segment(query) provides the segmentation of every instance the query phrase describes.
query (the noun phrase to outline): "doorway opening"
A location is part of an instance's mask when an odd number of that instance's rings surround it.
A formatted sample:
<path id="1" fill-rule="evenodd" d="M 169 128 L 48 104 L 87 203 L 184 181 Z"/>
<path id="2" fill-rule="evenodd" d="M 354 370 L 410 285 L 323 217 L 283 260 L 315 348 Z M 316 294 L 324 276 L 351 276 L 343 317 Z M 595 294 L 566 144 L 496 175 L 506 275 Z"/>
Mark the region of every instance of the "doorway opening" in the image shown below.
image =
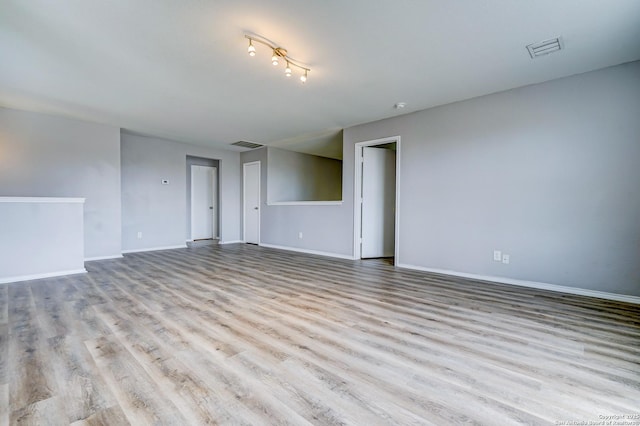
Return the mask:
<path id="1" fill-rule="evenodd" d="M 399 263 L 398 257 L 399 249 L 399 222 L 398 218 L 400 197 L 399 190 L 400 164 L 400 136 L 392 137 L 362 142 L 355 144 L 355 156 L 354 227 L 354 258 L 359 259 L 383 258 L 395 264 Z"/>
<path id="2" fill-rule="evenodd" d="M 188 209 L 187 242 L 189 246 L 197 246 L 218 243 L 220 231 L 219 224 L 219 160 L 187 156 L 187 205 Z"/>

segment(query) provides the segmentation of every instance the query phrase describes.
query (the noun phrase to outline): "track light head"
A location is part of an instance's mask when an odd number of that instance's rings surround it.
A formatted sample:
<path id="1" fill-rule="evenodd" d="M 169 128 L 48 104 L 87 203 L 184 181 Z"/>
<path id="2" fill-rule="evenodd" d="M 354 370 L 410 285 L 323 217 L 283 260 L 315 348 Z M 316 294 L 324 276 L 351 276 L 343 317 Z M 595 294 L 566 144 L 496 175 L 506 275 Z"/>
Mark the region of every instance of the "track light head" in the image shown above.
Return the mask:
<path id="1" fill-rule="evenodd" d="M 287 77 L 291 77 L 292 73 L 292 67 L 298 68 L 305 72 L 299 79 L 304 83 L 307 79 L 308 73 L 310 69 L 300 64 L 289 56 L 287 50 L 281 47 L 278 47 L 268 40 L 260 36 L 248 35 L 244 36 L 249 40 L 248 53 L 252 57 L 256 55 L 256 49 L 253 42 L 256 42 L 265 45 L 272 49 L 272 55 L 271 60 L 273 65 L 275 66 L 279 65 L 280 61 L 286 62 L 285 75 Z"/>

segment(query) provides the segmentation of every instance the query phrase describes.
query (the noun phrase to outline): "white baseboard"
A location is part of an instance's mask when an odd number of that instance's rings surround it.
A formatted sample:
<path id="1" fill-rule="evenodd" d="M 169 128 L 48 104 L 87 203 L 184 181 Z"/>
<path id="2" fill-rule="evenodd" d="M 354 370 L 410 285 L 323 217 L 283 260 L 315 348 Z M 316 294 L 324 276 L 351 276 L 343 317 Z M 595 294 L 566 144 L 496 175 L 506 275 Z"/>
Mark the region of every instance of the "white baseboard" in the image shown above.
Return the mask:
<path id="1" fill-rule="evenodd" d="M 244 241 L 238 240 L 234 240 L 232 241 L 219 241 L 218 244 L 222 245 L 229 244 L 233 244 L 244 243 Z"/>
<path id="2" fill-rule="evenodd" d="M 431 268 L 405 264 L 397 264 L 396 267 L 454 276 L 499 283 L 531 288 L 546 290 L 577 295 L 594 297 L 599 298 L 636 304 L 640 304 L 640 297 L 599 291 L 558 285 L 546 283 L 522 280 L 493 276 L 486 276 L 461 272 Z"/>
<path id="3" fill-rule="evenodd" d="M 48 273 L 18 276 L 10 277 L 6 277 L 0 278 L 0 284 L 10 283 L 24 281 L 55 277 L 74 274 L 87 273 L 86 269 L 82 268 L 82 269 L 71 270 Z"/>
<path id="4" fill-rule="evenodd" d="M 164 250 L 178 249 L 183 248 L 187 248 L 186 244 L 180 244 L 182 245 L 168 246 L 156 247 L 140 249 L 128 250 L 123 250 L 122 253 L 125 254 L 141 252 L 155 251 Z"/>
<path id="5" fill-rule="evenodd" d="M 114 259 L 118 258 L 122 258 L 124 256 L 121 254 L 118 255 L 102 256 L 86 258 L 83 260 L 86 262 L 90 261 L 103 260 Z"/>
<path id="6" fill-rule="evenodd" d="M 351 260 L 355 260 L 352 255 L 347 255 L 329 252 L 319 251 L 287 246 L 274 245 L 270 244 L 260 243 L 259 245 L 262 247 L 291 251 L 304 253 L 317 255 L 338 258 Z"/>

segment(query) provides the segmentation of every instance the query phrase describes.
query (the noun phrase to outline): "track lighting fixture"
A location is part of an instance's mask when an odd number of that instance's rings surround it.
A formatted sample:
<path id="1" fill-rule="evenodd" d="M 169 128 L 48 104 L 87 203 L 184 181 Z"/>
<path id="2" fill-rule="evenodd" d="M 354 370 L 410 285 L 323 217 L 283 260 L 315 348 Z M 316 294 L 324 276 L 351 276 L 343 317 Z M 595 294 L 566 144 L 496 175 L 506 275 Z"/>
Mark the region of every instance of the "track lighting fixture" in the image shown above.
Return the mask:
<path id="1" fill-rule="evenodd" d="M 272 55 L 271 60 L 273 65 L 275 66 L 279 65 L 280 61 L 286 62 L 285 75 L 287 77 L 291 77 L 292 73 L 292 66 L 299 69 L 302 73 L 300 79 L 302 83 L 306 82 L 310 69 L 302 65 L 290 57 L 289 58 L 287 50 L 281 47 L 278 47 L 268 40 L 258 36 L 251 35 L 244 35 L 249 41 L 248 54 L 252 57 L 256 55 L 256 49 L 253 42 L 256 42 L 268 46 L 272 51 Z"/>

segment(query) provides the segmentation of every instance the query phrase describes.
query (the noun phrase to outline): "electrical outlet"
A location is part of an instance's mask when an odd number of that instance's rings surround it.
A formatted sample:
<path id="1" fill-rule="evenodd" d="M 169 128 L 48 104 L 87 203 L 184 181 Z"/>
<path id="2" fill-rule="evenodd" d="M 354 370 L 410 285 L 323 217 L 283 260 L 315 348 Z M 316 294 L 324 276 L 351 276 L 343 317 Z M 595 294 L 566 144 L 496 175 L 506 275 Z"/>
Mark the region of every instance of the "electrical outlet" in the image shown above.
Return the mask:
<path id="1" fill-rule="evenodd" d="M 503 254 L 502 257 L 502 263 L 505 264 L 509 264 L 510 262 L 510 255 L 508 254 Z"/>
<path id="2" fill-rule="evenodd" d="M 493 255 L 493 260 L 499 262 L 502 260 L 502 254 L 500 250 L 494 250 Z"/>
<path id="3" fill-rule="evenodd" d="M 298 233 L 298 238 L 301 239 L 303 238 L 303 233 L 301 232 Z"/>
<path id="4" fill-rule="evenodd" d="M 137 237 L 138 239 L 142 239 L 142 232 L 140 231 L 137 232 Z"/>

